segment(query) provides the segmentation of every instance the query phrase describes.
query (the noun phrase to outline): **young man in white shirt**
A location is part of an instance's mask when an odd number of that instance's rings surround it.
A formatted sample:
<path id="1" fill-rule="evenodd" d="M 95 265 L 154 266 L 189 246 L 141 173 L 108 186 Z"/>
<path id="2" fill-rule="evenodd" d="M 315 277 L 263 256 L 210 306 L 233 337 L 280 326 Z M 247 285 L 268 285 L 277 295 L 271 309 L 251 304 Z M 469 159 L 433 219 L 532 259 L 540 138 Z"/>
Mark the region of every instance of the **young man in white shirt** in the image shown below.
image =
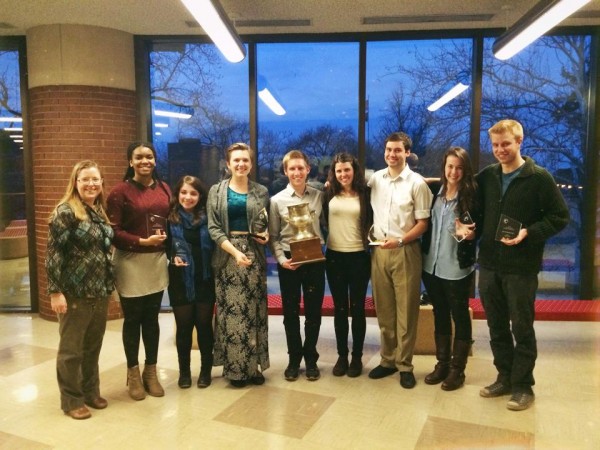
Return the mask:
<path id="1" fill-rule="evenodd" d="M 422 263 L 420 237 L 427 229 L 432 199 L 432 193 L 422 177 L 408 168 L 407 159 L 411 151 L 412 141 L 406 133 L 396 132 L 386 138 L 384 157 L 388 167 L 374 173 L 369 182 L 374 219 L 372 235 L 380 245 L 373 246 L 371 280 L 381 338 L 380 364 L 369 373 L 370 378 L 379 379 L 400 371 L 400 383 L 403 388 L 409 389 L 414 387 L 416 382 L 413 372 L 412 358 L 416 340 L 419 309 Z"/>

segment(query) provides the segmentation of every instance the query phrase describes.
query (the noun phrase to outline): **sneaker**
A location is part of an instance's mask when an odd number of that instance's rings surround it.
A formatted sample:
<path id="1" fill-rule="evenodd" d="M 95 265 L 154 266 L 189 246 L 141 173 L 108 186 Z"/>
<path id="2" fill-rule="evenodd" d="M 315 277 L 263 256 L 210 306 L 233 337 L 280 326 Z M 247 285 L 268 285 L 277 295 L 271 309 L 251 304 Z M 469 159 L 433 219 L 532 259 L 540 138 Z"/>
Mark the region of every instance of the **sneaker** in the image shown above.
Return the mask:
<path id="1" fill-rule="evenodd" d="M 353 357 L 348 368 L 347 373 L 348 377 L 357 377 L 361 375 L 362 374 L 363 366 L 360 358 L 355 358 Z"/>
<path id="2" fill-rule="evenodd" d="M 311 381 L 315 381 L 319 379 L 320 377 L 320 371 L 316 363 L 308 363 L 306 366 L 306 371 L 305 373 L 307 380 Z"/>
<path id="3" fill-rule="evenodd" d="M 347 373 L 349 365 L 348 364 L 348 360 L 346 356 L 340 356 L 337 361 L 333 369 L 333 375 L 339 377 L 343 376 Z"/>
<path id="4" fill-rule="evenodd" d="M 290 363 L 285 370 L 284 374 L 284 378 L 288 381 L 294 381 L 298 379 L 299 373 L 299 366 L 294 364 Z"/>
<path id="5" fill-rule="evenodd" d="M 380 379 L 388 376 L 393 374 L 398 371 L 398 369 L 394 367 L 395 368 L 389 368 L 379 365 L 373 369 L 369 372 L 369 378 L 374 379 Z"/>
<path id="6" fill-rule="evenodd" d="M 497 397 L 509 394 L 511 393 L 511 388 L 499 381 L 497 381 L 492 384 L 488 386 L 481 389 L 480 392 L 480 396 L 484 397 L 489 398 Z"/>
<path id="7" fill-rule="evenodd" d="M 533 404 L 535 398 L 534 394 L 530 393 L 522 392 L 512 394 L 510 399 L 507 404 L 507 409 L 515 411 L 520 411 L 526 409 Z"/>

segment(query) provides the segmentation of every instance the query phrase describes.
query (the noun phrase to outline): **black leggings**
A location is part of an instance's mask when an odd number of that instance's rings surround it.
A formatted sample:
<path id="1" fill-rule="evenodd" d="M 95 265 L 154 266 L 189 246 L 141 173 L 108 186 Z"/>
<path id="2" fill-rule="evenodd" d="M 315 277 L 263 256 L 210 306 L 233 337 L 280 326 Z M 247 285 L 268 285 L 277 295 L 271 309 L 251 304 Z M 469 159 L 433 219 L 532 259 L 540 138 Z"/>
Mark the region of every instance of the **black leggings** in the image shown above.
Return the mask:
<path id="1" fill-rule="evenodd" d="M 189 367 L 192 342 L 193 329 L 196 328 L 198 348 L 200 349 L 202 365 L 212 365 L 212 356 L 214 339 L 212 322 L 214 307 L 214 303 L 189 303 L 191 304 L 173 306 L 173 311 L 175 318 L 177 328 L 176 333 L 176 341 L 179 363 L 184 368 Z"/>
<path id="2" fill-rule="evenodd" d="M 163 295 L 163 291 L 159 292 L 139 297 L 126 297 L 120 296 L 121 306 L 124 315 L 124 319 L 122 335 L 124 348 L 127 361 L 128 368 L 134 367 L 140 364 L 138 360 L 140 338 L 140 330 L 145 350 L 145 365 L 153 365 L 157 363 L 157 359 L 160 331 L 158 316 L 160 309 Z"/>

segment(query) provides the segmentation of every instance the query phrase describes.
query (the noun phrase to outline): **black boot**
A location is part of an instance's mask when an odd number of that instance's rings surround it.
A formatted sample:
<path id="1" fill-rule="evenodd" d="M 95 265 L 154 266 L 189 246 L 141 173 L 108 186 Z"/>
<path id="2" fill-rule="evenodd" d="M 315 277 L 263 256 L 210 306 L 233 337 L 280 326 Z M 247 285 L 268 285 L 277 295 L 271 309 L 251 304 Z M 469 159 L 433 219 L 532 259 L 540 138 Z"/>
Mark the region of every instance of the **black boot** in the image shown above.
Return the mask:
<path id="1" fill-rule="evenodd" d="M 458 389 L 464 384 L 465 378 L 464 370 L 465 370 L 470 349 L 473 341 L 469 340 L 469 341 L 455 339 L 453 347 L 453 356 L 451 361 L 449 374 L 443 382 L 441 387 L 443 390 L 450 391 Z"/>
<path id="2" fill-rule="evenodd" d="M 205 388 L 211 385 L 212 379 L 213 356 L 212 352 L 209 354 L 201 353 L 201 368 L 199 377 L 197 383 L 197 388 Z"/>
<path id="3" fill-rule="evenodd" d="M 179 375 L 178 384 L 179 388 L 183 389 L 190 388 L 192 383 L 191 377 L 190 362 L 190 358 L 179 358 Z"/>
<path id="4" fill-rule="evenodd" d="M 425 383 L 431 385 L 437 384 L 445 380 L 448 375 L 450 369 L 451 341 L 451 335 L 443 335 L 435 334 L 436 353 L 437 363 L 433 371 L 424 378 Z"/>

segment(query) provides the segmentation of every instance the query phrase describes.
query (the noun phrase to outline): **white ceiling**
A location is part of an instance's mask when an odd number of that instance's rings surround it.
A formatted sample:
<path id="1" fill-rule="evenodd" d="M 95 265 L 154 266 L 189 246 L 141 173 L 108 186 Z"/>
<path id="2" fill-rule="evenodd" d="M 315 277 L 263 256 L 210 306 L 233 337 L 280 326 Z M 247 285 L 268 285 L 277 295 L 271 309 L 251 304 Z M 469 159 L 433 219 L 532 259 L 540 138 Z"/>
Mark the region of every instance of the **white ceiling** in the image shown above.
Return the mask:
<path id="1" fill-rule="evenodd" d="M 535 4 L 536 0 L 294 0 L 220 0 L 229 17 L 234 20 L 239 34 L 322 33 L 485 28 L 506 28 L 512 24 Z M 79 24 L 99 26 L 117 29 L 137 35 L 202 35 L 201 28 L 190 27 L 186 22 L 194 19 L 179 0 L 0 0 L 0 35 L 25 35 L 29 28 L 46 24 Z M 579 12 L 579 16 L 567 19 L 562 25 L 600 25 L 600 0 L 594 0 Z M 251 27 L 238 21 L 249 21 L 271 20 L 307 20 L 308 26 L 298 26 L 283 22 L 279 26 L 255 24 Z M 363 24 L 364 18 L 374 18 L 383 24 Z M 491 15 L 490 19 L 479 17 L 473 19 L 473 15 Z M 398 18 L 405 23 L 394 23 Z"/>

